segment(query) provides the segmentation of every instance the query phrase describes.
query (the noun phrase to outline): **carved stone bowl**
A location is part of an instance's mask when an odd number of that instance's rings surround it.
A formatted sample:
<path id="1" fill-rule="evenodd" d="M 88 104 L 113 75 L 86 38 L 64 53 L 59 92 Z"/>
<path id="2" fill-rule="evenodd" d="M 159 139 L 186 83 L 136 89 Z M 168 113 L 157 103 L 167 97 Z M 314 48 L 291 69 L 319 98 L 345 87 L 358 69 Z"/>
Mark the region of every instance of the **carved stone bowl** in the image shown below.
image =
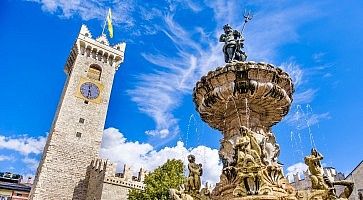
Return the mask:
<path id="1" fill-rule="evenodd" d="M 294 90 L 292 81 L 288 74 L 281 69 L 265 63 L 245 62 L 233 62 L 220 67 L 204 76 L 197 82 L 193 92 L 193 100 L 202 119 L 212 127 L 224 132 L 228 132 L 243 125 L 253 129 L 260 128 L 267 130 L 273 125 L 277 123 L 287 114 L 292 102 L 292 95 Z"/>

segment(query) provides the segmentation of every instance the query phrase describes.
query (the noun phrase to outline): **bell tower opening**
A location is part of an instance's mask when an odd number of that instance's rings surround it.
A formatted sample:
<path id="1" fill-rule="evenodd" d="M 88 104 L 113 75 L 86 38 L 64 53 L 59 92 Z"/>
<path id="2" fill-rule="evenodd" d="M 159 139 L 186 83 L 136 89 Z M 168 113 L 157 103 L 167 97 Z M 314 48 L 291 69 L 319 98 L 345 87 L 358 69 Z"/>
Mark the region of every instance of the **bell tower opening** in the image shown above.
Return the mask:
<path id="1" fill-rule="evenodd" d="M 91 79 L 100 81 L 101 79 L 102 69 L 99 65 L 93 64 L 91 65 L 90 66 L 88 70 L 87 77 Z"/>

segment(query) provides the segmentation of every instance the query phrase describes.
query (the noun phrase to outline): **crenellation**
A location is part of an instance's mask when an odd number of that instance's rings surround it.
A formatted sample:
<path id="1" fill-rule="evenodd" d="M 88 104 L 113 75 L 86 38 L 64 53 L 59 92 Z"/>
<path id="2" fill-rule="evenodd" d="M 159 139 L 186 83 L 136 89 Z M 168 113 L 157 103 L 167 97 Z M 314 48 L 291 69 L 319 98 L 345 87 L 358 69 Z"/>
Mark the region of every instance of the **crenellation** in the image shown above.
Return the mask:
<path id="1" fill-rule="evenodd" d="M 96 200 L 121 199 L 126 199 L 129 189 L 138 189 L 143 190 L 144 186 L 143 181 L 139 181 L 135 179 L 131 179 L 127 178 L 123 175 L 126 171 L 128 177 L 130 172 L 132 176 L 131 168 L 126 165 L 124 165 L 123 173 L 116 173 L 116 164 L 113 163 L 107 160 L 96 158 L 90 163 L 89 171 L 90 177 L 87 192 L 87 200 L 91 200 L 98 199 Z M 143 177 L 138 177 L 139 180 L 143 180 Z M 141 172 L 145 170 L 140 169 Z"/>

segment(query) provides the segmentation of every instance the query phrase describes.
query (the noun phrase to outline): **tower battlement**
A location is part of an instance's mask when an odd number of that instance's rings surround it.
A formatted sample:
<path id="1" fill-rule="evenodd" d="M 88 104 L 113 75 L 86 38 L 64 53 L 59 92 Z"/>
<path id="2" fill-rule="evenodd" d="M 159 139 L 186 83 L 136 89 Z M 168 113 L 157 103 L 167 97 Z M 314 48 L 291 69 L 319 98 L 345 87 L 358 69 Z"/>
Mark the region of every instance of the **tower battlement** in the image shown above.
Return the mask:
<path id="1" fill-rule="evenodd" d="M 91 163 L 89 167 L 89 181 L 87 191 L 87 200 L 102 199 L 127 199 L 128 189 L 135 189 L 144 190 L 145 187 L 143 181 L 144 181 L 145 171 L 141 168 L 138 174 L 138 177 L 131 175 L 133 174 L 130 167 L 125 163 L 123 173 L 116 173 L 116 165 L 108 160 L 96 158 Z"/>
<path id="2" fill-rule="evenodd" d="M 65 66 L 64 70 L 68 75 L 72 70 L 74 65 L 74 61 L 75 61 L 78 55 L 80 55 L 92 58 L 96 61 L 101 63 L 105 63 L 112 67 L 113 67 L 117 70 L 120 64 L 124 59 L 124 54 L 126 46 L 126 43 L 122 42 L 118 43 L 115 45 L 110 45 L 109 41 L 105 35 L 101 35 L 97 38 L 93 38 L 91 33 L 86 25 L 82 25 L 79 34 L 67 60 Z"/>
<path id="3" fill-rule="evenodd" d="M 117 183 L 125 182 L 128 186 L 129 184 L 126 183 L 139 182 L 143 187 L 143 182 L 146 174 L 147 172 L 142 168 L 140 168 L 137 176 L 133 176 L 133 172 L 130 167 L 126 164 L 124 166 L 123 172 L 121 173 L 116 173 L 116 170 L 117 164 L 113 163 L 106 159 L 96 158 L 95 159 L 91 161 L 91 163 L 89 167 L 90 173 L 99 174 L 103 174 L 106 181 L 106 177 L 108 182 Z"/>

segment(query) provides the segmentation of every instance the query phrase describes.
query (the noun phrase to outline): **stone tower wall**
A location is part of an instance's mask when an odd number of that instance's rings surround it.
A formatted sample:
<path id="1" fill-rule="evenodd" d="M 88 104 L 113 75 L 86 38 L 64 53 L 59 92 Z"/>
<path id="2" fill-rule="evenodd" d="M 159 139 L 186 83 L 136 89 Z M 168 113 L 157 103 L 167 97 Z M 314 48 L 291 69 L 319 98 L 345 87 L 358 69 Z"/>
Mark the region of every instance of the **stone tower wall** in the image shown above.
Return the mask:
<path id="1" fill-rule="evenodd" d="M 120 187 L 120 186 L 109 183 L 104 183 L 103 187 L 102 196 L 101 200 L 113 200 L 118 199 L 123 200 L 127 200 L 129 191 L 129 188 L 127 187 Z"/>
<path id="2" fill-rule="evenodd" d="M 87 169 L 93 158 L 98 157 L 104 126 L 114 75 L 118 65 L 122 62 L 123 58 L 124 44 L 110 47 L 107 40 L 104 36 L 97 39 L 92 39 L 87 27 L 83 25 L 65 66 L 65 71 L 68 76 L 63 91 L 46 145 L 43 152 L 43 156 L 37 171 L 37 173 L 31 193 L 30 199 L 38 200 L 80 199 L 84 200 L 86 198 L 89 176 Z M 89 66 L 95 64 L 102 68 L 102 74 L 99 83 L 103 85 L 103 89 L 100 94 L 101 101 L 97 103 L 90 101 L 86 103 L 84 99 L 77 96 L 81 79 L 86 78 Z M 80 118 L 84 119 L 83 123 L 80 122 Z"/>
<path id="3" fill-rule="evenodd" d="M 102 194 L 102 192 L 104 188 L 104 183 L 105 177 L 113 177 L 116 172 L 116 166 L 108 161 L 107 161 L 100 159 L 97 159 L 93 160 L 89 168 L 89 182 L 87 192 L 87 200 L 101 200 Z"/>
<path id="4" fill-rule="evenodd" d="M 144 186 L 143 182 L 138 181 L 134 180 L 124 177 L 119 177 L 115 176 L 116 172 L 116 164 L 111 163 L 111 162 L 100 159 L 95 159 L 91 164 L 89 170 L 89 180 L 87 196 L 86 200 L 113 200 L 115 199 L 126 200 L 130 189 L 134 188 L 135 189 L 143 190 Z M 130 170 L 130 168 L 125 165 L 123 169 Z M 136 179 L 143 179 L 143 177 L 139 177 Z"/>

